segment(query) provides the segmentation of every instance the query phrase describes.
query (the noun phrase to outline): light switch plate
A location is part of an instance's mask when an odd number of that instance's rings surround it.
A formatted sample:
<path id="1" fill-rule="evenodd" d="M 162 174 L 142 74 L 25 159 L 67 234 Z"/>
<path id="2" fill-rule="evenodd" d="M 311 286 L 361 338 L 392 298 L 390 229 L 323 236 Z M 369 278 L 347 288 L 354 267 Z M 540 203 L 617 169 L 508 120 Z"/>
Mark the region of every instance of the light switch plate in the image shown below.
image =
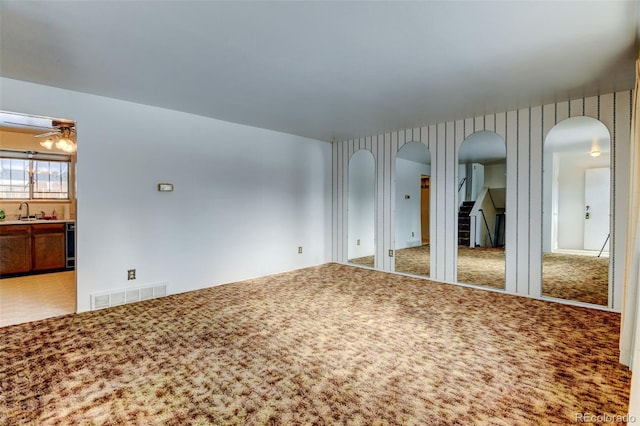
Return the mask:
<path id="1" fill-rule="evenodd" d="M 159 183 L 158 186 L 158 191 L 163 192 L 172 192 L 173 190 L 173 184 L 169 183 Z"/>

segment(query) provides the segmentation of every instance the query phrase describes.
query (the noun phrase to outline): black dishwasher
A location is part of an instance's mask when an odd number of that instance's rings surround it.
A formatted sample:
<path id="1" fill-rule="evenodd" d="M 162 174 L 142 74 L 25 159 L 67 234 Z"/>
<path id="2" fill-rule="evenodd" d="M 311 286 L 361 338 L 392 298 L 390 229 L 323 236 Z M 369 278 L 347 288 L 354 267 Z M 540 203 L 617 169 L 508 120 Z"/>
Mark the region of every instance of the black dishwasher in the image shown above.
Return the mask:
<path id="1" fill-rule="evenodd" d="M 75 222 L 67 222 L 65 225 L 65 251 L 66 269 L 75 269 Z"/>

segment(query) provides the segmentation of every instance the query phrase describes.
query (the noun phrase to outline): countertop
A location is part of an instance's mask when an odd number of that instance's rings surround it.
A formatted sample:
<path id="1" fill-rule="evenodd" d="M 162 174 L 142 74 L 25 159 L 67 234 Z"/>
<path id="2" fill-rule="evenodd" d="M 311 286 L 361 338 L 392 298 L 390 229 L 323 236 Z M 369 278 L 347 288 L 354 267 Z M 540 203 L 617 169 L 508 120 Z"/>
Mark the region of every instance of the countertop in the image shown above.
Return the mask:
<path id="1" fill-rule="evenodd" d="M 0 225 L 23 225 L 42 224 L 61 223 L 74 222 L 74 220 L 70 219 L 67 220 L 63 219 L 50 220 L 42 219 L 36 220 L 28 220 L 30 221 L 22 220 L 8 220 L 0 221 Z"/>

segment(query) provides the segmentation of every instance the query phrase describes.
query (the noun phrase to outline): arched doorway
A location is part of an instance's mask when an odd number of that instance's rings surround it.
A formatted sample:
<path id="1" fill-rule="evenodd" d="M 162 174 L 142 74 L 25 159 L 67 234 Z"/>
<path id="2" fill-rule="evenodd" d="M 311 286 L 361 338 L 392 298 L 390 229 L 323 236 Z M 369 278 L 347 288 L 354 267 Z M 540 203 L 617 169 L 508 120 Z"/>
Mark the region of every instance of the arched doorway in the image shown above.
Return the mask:
<path id="1" fill-rule="evenodd" d="M 359 150 L 354 153 L 350 159 L 349 164 L 348 203 L 348 262 L 355 264 L 371 267 L 375 267 L 375 162 L 372 152 L 365 150 Z"/>
<path id="2" fill-rule="evenodd" d="M 609 255 L 611 212 L 610 206 L 611 194 L 611 181 L 610 134 L 605 125 L 594 118 L 580 116 L 563 120 L 550 130 L 544 141 L 543 168 L 543 224 L 542 249 L 543 253 L 542 292 L 543 296 L 607 306 L 609 291 Z"/>
<path id="3" fill-rule="evenodd" d="M 430 152 L 425 144 L 418 142 L 409 142 L 400 148 L 396 157 L 395 180 L 396 193 L 395 208 L 395 271 L 429 277 L 430 273 L 430 267 L 431 181 L 432 173 Z"/>
<path id="4" fill-rule="evenodd" d="M 506 201 L 506 145 L 503 139 L 494 132 L 481 131 L 472 134 L 464 140 L 458 152 L 458 175 L 457 198 L 458 202 L 457 269 L 457 282 L 475 284 L 501 289 L 505 289 L 505 247 Z"/>

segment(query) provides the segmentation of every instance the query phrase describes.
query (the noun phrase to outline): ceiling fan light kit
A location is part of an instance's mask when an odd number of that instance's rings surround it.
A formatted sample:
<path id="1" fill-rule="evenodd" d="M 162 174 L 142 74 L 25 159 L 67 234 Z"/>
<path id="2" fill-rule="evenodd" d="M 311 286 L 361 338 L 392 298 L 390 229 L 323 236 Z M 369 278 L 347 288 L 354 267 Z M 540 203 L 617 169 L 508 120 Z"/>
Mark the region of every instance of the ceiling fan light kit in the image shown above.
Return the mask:
<path id="1" fill-rule="evenodd" d="M 40 145 L 46 149 L 51 150 L 54 146 L 58 149 L 68 153 L 72 153 L 76 151 L 75 134 L 74 123 L 69 123 L 57 121 L 53 121 L 52 124 L 55 130 L 34 136 L 40 138 L 47 138 L 39 143 Z"/>
<path id="2" fill-rule="evenodd" d="M 51 150 L 55 142 L 50 138 L 40 142 L 40 145 L 47 149 Z"/>

